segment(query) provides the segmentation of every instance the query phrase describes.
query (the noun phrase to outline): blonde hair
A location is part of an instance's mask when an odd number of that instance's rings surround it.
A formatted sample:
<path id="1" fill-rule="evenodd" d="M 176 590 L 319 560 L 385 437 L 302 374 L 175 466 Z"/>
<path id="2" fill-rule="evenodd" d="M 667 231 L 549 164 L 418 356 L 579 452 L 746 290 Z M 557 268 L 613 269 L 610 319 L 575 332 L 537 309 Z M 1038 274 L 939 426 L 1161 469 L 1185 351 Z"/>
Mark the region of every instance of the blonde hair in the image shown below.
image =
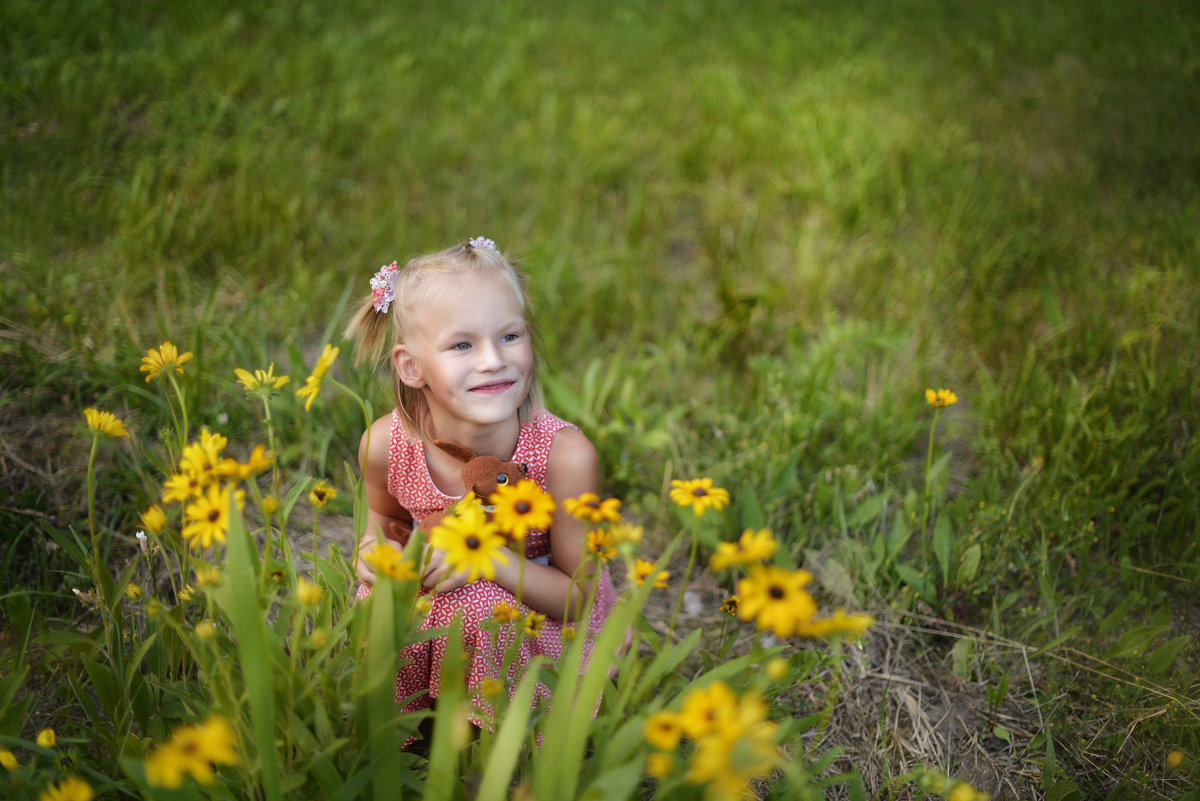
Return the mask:
<path id="1" fill-rule="evenodd" d="M 376 312 L 374 295 L 368 294 L 352 312 L 344 334 L 354 344 L 354 361 L 356 365 L 369 364 L 382 375 L 390 370 L 397 409 L 417 432 L 426 433 L 424 423 L 428 407 L 422 390 L 403 384 L 391 358 L 392 346 L 405 342 L 416 311 L 430 296 L 430 277 L 461 274 L 468 282 L 472 275 L 497 275 L 513 290 L 526 317 L 533 310 L 527 288 L 527 276 L 521 272 L 498 250 L 474 246 L 468 242 L 431 254 L 412 259 L 396 274 L 391 307 L 385 312 Z M 523 424 L 536 412 L 543 408 L 543 395 L 535 366 L 528 393 L 518 410 L 519 421 Z"/>

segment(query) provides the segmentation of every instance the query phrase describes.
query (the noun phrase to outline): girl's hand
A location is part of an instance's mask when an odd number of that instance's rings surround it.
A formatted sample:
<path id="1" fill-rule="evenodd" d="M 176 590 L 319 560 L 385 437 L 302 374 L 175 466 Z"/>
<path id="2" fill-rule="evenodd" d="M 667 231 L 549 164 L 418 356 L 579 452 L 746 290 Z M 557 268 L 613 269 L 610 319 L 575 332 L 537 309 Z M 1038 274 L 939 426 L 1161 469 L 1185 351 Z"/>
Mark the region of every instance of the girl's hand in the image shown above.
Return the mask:
<path id="1" fill-rule="evenodd" d="M 422 580 L 422 586 L 438 593 L 447 592 L 458 588 L 467 584 L 467 573 L 452 571 L 445 561 L 444 551 L 436 548 L 428 548 L 425 558 L 425 569 Z"/>

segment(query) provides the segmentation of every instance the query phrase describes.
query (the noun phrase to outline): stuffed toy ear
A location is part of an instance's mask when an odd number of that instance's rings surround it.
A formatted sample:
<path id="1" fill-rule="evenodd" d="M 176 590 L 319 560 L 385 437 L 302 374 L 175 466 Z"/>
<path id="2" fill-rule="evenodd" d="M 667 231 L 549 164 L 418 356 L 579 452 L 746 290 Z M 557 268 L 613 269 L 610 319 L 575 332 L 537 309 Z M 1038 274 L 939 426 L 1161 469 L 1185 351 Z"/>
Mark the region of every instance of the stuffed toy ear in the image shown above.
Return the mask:
<path id="1" fill-rule="evenodd" d="M 453 442 L 444 440 L 435 440 L 434 444 L 448 454 L 457 460 L 466 463 L 475 458 L 476 454 L 469 449 L 463 446 Z"/>

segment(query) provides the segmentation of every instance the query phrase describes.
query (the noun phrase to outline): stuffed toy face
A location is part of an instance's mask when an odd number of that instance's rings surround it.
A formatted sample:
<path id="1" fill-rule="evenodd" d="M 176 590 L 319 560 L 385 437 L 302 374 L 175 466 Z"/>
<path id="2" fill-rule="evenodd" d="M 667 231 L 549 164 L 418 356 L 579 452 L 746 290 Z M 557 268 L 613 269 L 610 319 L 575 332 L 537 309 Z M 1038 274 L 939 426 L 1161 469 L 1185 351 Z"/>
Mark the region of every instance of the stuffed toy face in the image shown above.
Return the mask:
<path id="1" fill-rule="evenodd" d="M 503 461 L 493 456 L 479 456 L 470 450 L 456 443 L 443 440 L 436 440 L 435 445 L 464 464 L 461 474 L 465 488 L 474 492 L 475 496 L 485 502 L 500 486 L 513 485 L 527 477 L 528 469 L 525 464 Z M 440 522 L 445 513 L 440 511 L 431 514 L 422 520 L 419 525 L 422 530 L 429 531 Z"/>

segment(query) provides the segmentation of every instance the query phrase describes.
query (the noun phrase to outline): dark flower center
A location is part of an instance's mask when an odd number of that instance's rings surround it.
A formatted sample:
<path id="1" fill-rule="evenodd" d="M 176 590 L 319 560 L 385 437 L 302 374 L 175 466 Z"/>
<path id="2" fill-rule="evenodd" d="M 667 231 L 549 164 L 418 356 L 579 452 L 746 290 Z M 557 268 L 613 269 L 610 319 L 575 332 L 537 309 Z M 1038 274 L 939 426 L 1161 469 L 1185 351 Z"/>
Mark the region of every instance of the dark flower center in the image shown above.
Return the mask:
<path id="1" fill-rule="evenodd" d="M 529 502 L 523 500 L 518 502 L 514 505 L 514 509 L 517 513 L 522 515 L 527 514 L 531 511 L 532 507 Z"/>
<path id="2" fill-rule="evenodd" d="M 600 504 L 598 500 L 591 500 L 584 505 L 592 509 L 600 509 Z"/>
<path id="3" fill-rule="evenodd" d="M 692 490 L 692 494 L 696 497 L 703 497 L 709 494 L 706 492 L 708 491 L 703 488 L 698 487 Z"/>
<path id="4" fill-rule="evenodd" d="M 194 753 L 198 750 L 198 744 L 192 741 L 186 741 L 180 745 L 180 751 L 186 755 L 190 755 Z"/>
<path id="5" fill-rule="evenodd" d="M 775 600 L 782 600 L 786 594 L 783 588 L 778 585 L 771 585 L 768 589 L 768 595 Z"/>
<path id="6" fill-rule="evenodd" d="M 319 503 L 320 502 L 324 501 L 326 493 L 322 490 L 314 490 L 314 495 Z"/>
<path id="7" fill-rule="evenodd" d="M 208 519 L 210 523 L 215 523 L 219 520 L 220 514 L 219 510 L 213 508 L 208 515 Z"/>
<path id="8" fill-rule="evenodd" d="M 468 548 L 474 550 L 480 548 L 480 540 L 475 535 L 470 535 L 465 539 L 465 543 Z"/>

